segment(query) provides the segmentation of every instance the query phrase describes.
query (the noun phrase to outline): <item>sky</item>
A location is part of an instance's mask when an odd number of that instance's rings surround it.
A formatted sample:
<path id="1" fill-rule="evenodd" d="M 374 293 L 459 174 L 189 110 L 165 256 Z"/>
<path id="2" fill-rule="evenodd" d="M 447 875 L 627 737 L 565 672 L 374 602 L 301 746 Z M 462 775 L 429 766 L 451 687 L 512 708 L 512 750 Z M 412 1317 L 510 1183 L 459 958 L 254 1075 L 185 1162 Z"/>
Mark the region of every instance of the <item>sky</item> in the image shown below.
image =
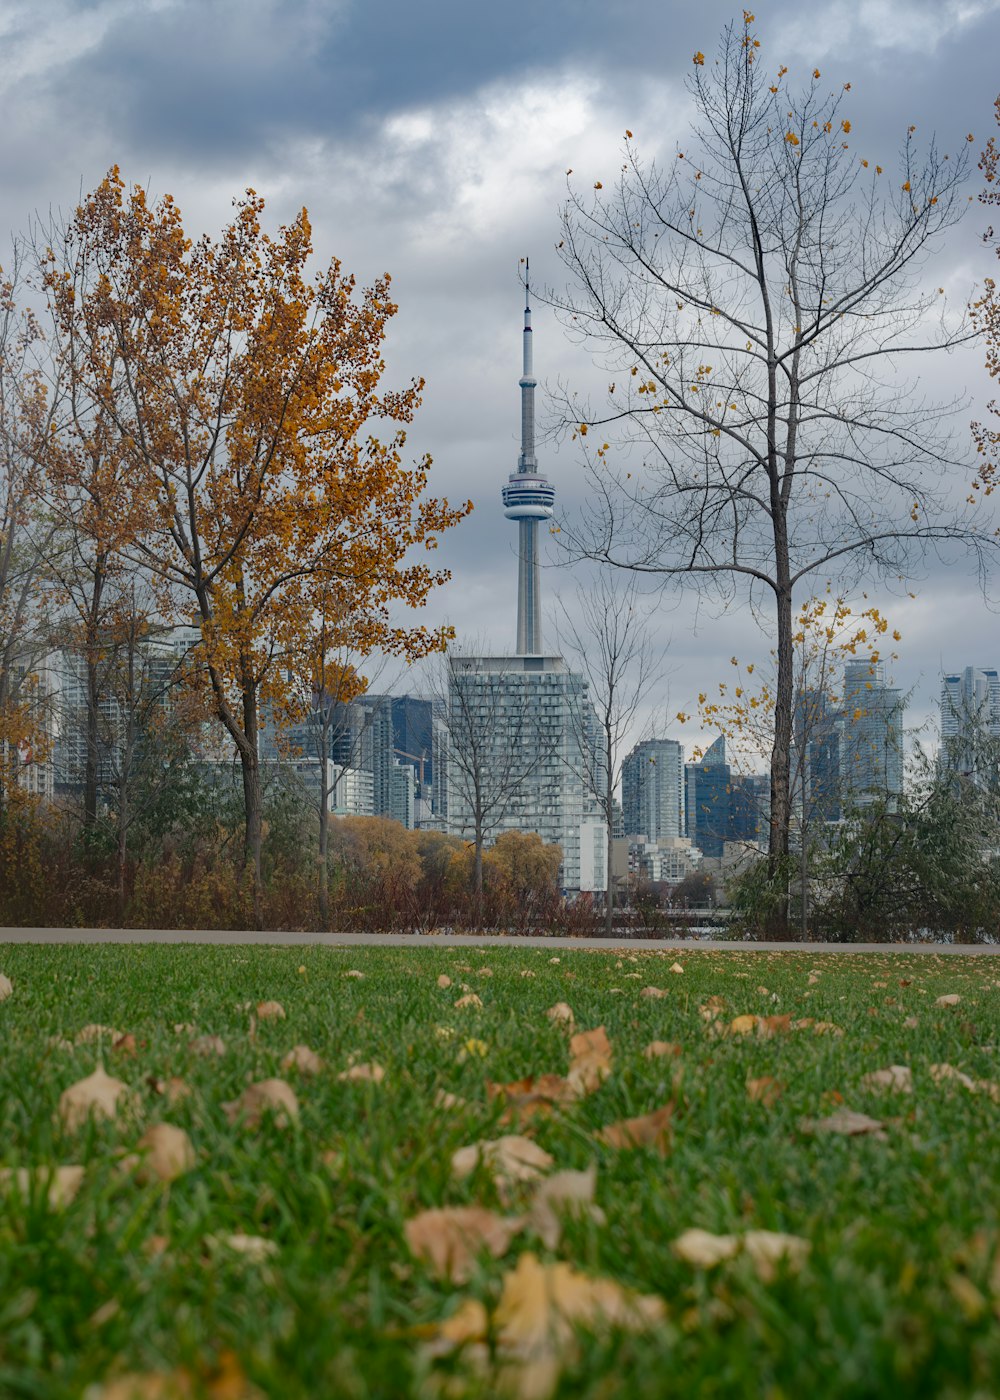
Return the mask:
<path id="1" fill-rule="evenodd" d="M 432 454 L 431 491 L 476 504 L 472 516 L 443 539 L 439 556 L 454 578 L 431 599 L 420 620 L 455 625 L 460 642 L 514 650 L 517 527 L 503 518 L 499 493 L 518 452 L 522 256 L 530 254 L 533 279 L 559 288 L 566 278 L 556 252 L 568 168 L 581 188 L 620 166 L 624 130 L 634 130 L 643 156 L 674 151 L 687 139 L 694 110 L 685 84 L 694 51 L 713 52 L 724 25 L 742 12 L 718 0 L 508 0 L 501 6 L 464 0 L 155 0 L 0 0 L 0 246 L 49 211 L 68 213 L 113 164 L 155 196 L 174 195 L 190 233 L 217 232 L 229 218 L 232 199 L 250 185 L 263 194 L 276 225 L 308 207 L 320 260 L 335 256 L 364 283 L 389 271 L 399 307 L 386 349 L 389 379 L 425 378 L 427 390 L 407 447 Z M 973 132 L 979 148 L 993 129 L 1000 33 L 1000 0 L 828 0 L 821 8 L 778 0 L 755 9 L 764 58 L 850 84 L 855 137 L 893 152 L 910 124 L 954 150 Z M 892 678 L 911 696 L 907 722 L 918 727 L 935 713 L 941 670 L 1000 663 L 1000 619 L 963 568 L 930 566 L 900 598 L 871 591 L 902 636 Z M 690 711 L 695 694 L 726 678 L 730 655 L 765 661 L 771 644 L 744 607 L 732 605 L 721 615 L 673 588 L 650 611 L 651 631 L 668 656 L 658 712 Z M 533 314 L 540 419 L 558 385 L 586 390 L 596 383 L 594 365 L 543 304 Z M 959 307 L 997 264 L 981 240 L 985 213 L 974 201 L 927 271 Z M 931 364 L 920 390 L 940 399 L 966 393 L 970 404 L 955 423 L 961 441 L 991 395 L 980 347 Z M 552 439 L 538 453 L 567 521 L 578 508 L 586 485 L 576 443 Z M 549 540 L 543 579 L 546 641 L 554 640 L 555 594 L 571 599 L 576 581 Z M 670 737 L 696 743 L 697 727 L 672 723 Z"/>

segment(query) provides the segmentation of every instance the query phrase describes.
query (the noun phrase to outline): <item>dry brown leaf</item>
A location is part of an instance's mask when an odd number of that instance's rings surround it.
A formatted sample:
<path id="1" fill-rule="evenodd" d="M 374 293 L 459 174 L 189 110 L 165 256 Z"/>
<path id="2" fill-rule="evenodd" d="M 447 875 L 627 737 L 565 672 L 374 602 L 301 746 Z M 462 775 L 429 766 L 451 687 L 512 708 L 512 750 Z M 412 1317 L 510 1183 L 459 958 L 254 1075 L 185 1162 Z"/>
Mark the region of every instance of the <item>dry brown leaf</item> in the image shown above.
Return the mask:
<path id="1" fill-rule="evenodd" d="M 234 1233 L 219 1236 L 211 1235 L 205 1238 L 205 1244 L 209 1246 L 221 1246 L 235 1253 L 241 1254 L 251 1263 L 260 1263 L 280 1252 L 276 1242 L 264 1237 L 242 1233 Z"/>
<path id="2" fill-rule="evenodd" d="M 819 975 L 815 974 L 810 974 L 807 980 L 807 985 L 812 986 L 816 985 L 820 980 Z"/>
<path id="3" fill-rule="evenodd" d="M 141 1183 L 156 1179 L 165 1183 L 172 1182 L 196 1166 L 196 1158 L 193 1146 L 187 1133 L 174 1125 L 160 1123 L 149 1128 L 136 1143 L 138 1156 L 129 1160 L 136 1164 L 136 1178 Z"/>
<path id="4" fill-rule="evenodd" d="M 861 1082 L 862 1088 L 872 1091 L 888 1091 L 908 1094 L 912 1094 L 912 1073 L 908 1066 L 892 1065 L 887 1068 L 871 1072 L 863 1076 Z"/>
<path id="5" fill-rule="evenodd" d="M 295 1069 L 304 1074 L 320 1074 L 324 1068 L 324 1062 L 309 1046 L 299 1044 L 293 1047 L 291 1051 L 283 1057 L 280 1067 L 285 1071 Z"/>
<path id="6" fill-rule="evenodd" d="M 671 966 L 669 970 L 670 974 L 684 974 L 684 967 L 676 961 Z"/>
<path id="7" fill-rule="evenodd" d="M 810 1133 L 829 1133 L 847 1136 L 858 1136 L 870 1134 L 884 1137 L 884 1123 L 863 1114 L 842 1107 L 826 1118 L 819 1120 L 803 1119 L 801 1125 L 802 1131 Z"/>
<path id="8" fill-rule="evenodd" d="M 481 1008 L 483 1004 L 480 998 L 477 994 L 470 992 L 459 998 L 454 1004 L 456 1009 L 469 1008 Z"/>
<path id="9" fill-rule="evenodd" d="M 649 985 L 641 989 L 639 993 L 640 997 L 647 999 L 659 999 L 666 998 L 669 994 L 663 989 L 655 986 Z"/>
<path id="10" fill-rule="evenodd" d="M 498 1259 L 507 1252 L 511 1240 L 521 1227 L 521 1221 L 503 1217 L 492 1211 L 477 1205 L 426 1210 L 405 1222 L 404 1231 L 411 1252 L 428 1263 L 435 1275 L 463 1284 L 472 1274 L 477 1256 L 484 1251 Z"/>
<path id="11" fill-rule="evenodd" d="M 574 1013 L 568 1004 L 564 1002 L 558 1002 L 546 1011 L 546 1017 L 555 1024 L 567 1026 L 571 1030 L 575 1022 Z"/>
<path id="12" fill-rule="evenodd" d="M 929 1072 L 935 1083 L 941 1083 L 950 1080 L 957 1082 L 970 1091 L 975 1092 L 975 1082 L 968 1075 L 947 1063 L 930 1064 Z"/>
<path id="13" fill-rule="evenodd" d="M 4 974 L 0 972 L 0 1001 L 5 1000 L 13 994 L 13 985 L 10 979 Z"/>
<path id="14" fill-rule="evenodd" d="M 746 1080 L 746 1086 L 749 1099 L 753 1102 L 760 1102 L 766 1107 L 772 1107 L 783 1093 L 786 1086 L 783 1082 L 774 1077 L 766 1075 Z"/>
<path id="15" fill-rule="evenodd" d="M 50 1209 L 55 1210 L 68 1205 L 76 1195 L 83 1181 L 85 1168 L 81 1165 L 66 1165 L 54 1167 L 19 1168 L 0 1168 L 0 1195 L 14 1187 L 22 1198 L 28 1198 L 37 1182 L 46 1185 L 47 1202 Z"/>
<path id="16" fill-rule="evenodd" d="M 192 1053 L 203 1056 L 214 1055 L 223 1056 L 226 1052 L 226 1046 L 221 1037 L 207 1034 L 198 1036 L 189 1043 L 188 1048 Z"/>
<path id="17" fill-rule="evenodd" d="M 671 1102 L 650 1113 L 612 1123 L 597 1132 L 596 1137 L 607 1146 L 619 1149 L 632 1149 L 638 1147 L 651 1147 L 665 1156 L 671 1146 L 672 1120 L 674 1106 Z"/>
<path id="18" fill-rule="evenodd" d="M 680 1056 L 682 1052 L 682 1047 L 679 1043 L 661 1041 L 657 1040 L 652 1042 L 643 1049 L 642 1053 L 645 1058 L 652 1059 L 663 1056 Z"/>
<path id="19" fill-rule="evenodd" d="M 486 1140 L 458 1149 L 453 1155 L 451 1161 L 452 1173 L 458 1180 L 468 1176 L 482 1163 L 494 1176 L 498 1189 L 504 1190 L 513 1183 L 537 1180 L 553 1165 L 554 1159 L 529 1138 L 519 1135 L 506 1135 L 494 1140 Z"/>
<path id="20" fill-rule="evenodd" d="M 112 1053 L 134 1056 L 137 1052 L 137 1044 L 135 1036 L 130 1033 L 126 1033 L 115 1040 L 112 1045 Z"/>
<path id="21" fill-rule="evenodd" d="M 266 1000 L 258 1003 L 256 1009 L 257 1016 L 260 1020 L 279 1019 L 286 1019 L 286 1013 L 281 1003 L 273 1000 Z"/>
<path id="22" fill-rule="evenodd" d="M 452 979 L 446 974 L 441 973 L 437 979 L 437 986 L 442 989 L 448 989 L 452 984 Z"/>
<path id="23" fill-rule="evenodd" d="M 940 996 L 935 1000 L 935 1005 L 944 1007 L 948 1007 L 958 1005 L 961 1001 L 960 995 L 953 993 Z"/>
<path id="24" fill-rule="evenodd" d="M 789 1032 L 791 1028 L 791 1016 L 786 1014 L 776 1014 L 760 1018 L 757 1027 L 758 1036 L 765 1039 Z"/>
<path id="25" fill-rule="evenodd" d="M 708 1269 L 742 1254 L 749 1258 L 759 1277 L 765 1282 L 772 1282 L 783 1262 L 790 1271 L 797 1271 L 805 1261 L 811 1249 L 810 1242 L 798 1236 L 764 1230 L 749 1230 L 740 1234 L 718 1235 L 696 1228 L 685 1232 L 673 1242 L 673 1250 L 680 1258 L 696 1267 Z"/>
<path id="26" fill-rule="evenodd" d="M 588 1217 L 601 1226 L 607 1222 L 602 1210 L 593 1203 L 596 1184 L 596 1165 L 592 1164 L 585 1171 L 563 1170 L 555 1173 L 541 1182 L 535 1192 L 530 1209 L 525 1219 L 525 1225 L 539 1235 L 546 1247 L 552 1250 L 556 1249 L 561 1237 L 563 1220 L 567 1215 Z"/>
<path id="27" fill-rule="evenodd" d="M 179 1368 L 170 1372 L 130 1372 L 90 1387 L 83 1394 L 83 1400 L 197 1400 L 246 1400 L 265 1400 L 264 1393 L 248 1379 L 239 1360 L 232 1351 L 224 1351 L 212 1371 L 195 1378 L 187 1368 Z"/>
<path id="28" fill-rule="evenodd" d="M 902 1024 L 904 1029 L 917 1029 L 919 1026 L 919 1018 L 911 1015 L 904 1019 Z"/>
<path id="29" fill-rule="evenodd" d="M 498 1379 L 500 1390 L 521 1400 L 547 1400 L 556 1387 L 562 1362 L 576 1354 L 575 1326 L 597 1331 L 613 1328 L 638 1332 L 662 1323 L 667 1313 L 663 1303 L 658 1297 L 633 1293 L 612 1280 L 589 1277 L 560 1262 L 543 1266 L 531 1252 L 521 1255 L 515 1270 L 504 1275 L 502 1294 L 493 1321 L 501 1370 Z"/>
<path id="30" fill-rule="evenodd" d="M 122 1033 L 115 1028 L 98 1023 L 92 1023 L 83 1027 L 75 1037 L 75 1044 L 79 1045 L 106 1042 L 110 1045 L 122 1038 Z"/>
<path id="31" fill-rule="evenodd" d="M 279 1078 L 271 1078 L 252 1084 L 235 1100 L 222 1104 L 223 1110 L 231 1124 L 242 1119 L 246 1127 L 257 1127 L 266 1113 L 273 1115 L 275 1124 L 280 1127 L 286 1127 L 290 1119 L 297 1118 L 299 1113 L 297 1097 L 289 1084 Z"/>
<path id="32" fill-rule="evenodd" d="M 95 1117 L 113 1120 L 118 1116 L 119 1111 L 134 1106 L 134 1099 L 127 1085 L 115 1078 L 109 1076 L 100 1064 L 91 1075 L 66 1089 L 59 1098 L 59 1114 L 66 1130 L 72 1132 L 84 1125 L 92 1112 Z"/>
<path id="33" fill-rule="evenodd" d="M 572 1036 L 570 1043 L 570 1065 L 567 1079 L 577 1094 L 583 1095 L 595 1092 L 611 1072 L 612 1048 L 603 1025 L 591 1031 L 580 1032 Z"/>
<path id="34" fill-rule="evenodd" d="M 344 972 L 343 975 L 345 978 L 357 980 L 362 980 L 365 976 L 365 972 L 355 969 L 351 969 Z"/>
<path id="35" fill-rule="evenodd" d="M 460 1110 L 467 1106 L 467 1102 L 464 1098 L 444 1089 L 438 1089 L 435 1094 L 434 1103 L 436 1107 L 446 1111 Z"/>
<path id="36" fill-rule="evenodd" d="M 384 1068 L 376 1062 L 353 1065 L 338 1075 L 338 1079 L 342 1081 L 352 1081 L 371 1082 L 377 1084 L 382 1083 L 385 1077 Z"/>
<path id="37" fill-rule="evenodd" d="M 743 1014 L 733 1019 L 730 1023 L 728 1030 L 729 1035 L 743 1035 L 751 1033 L 756 1029 L 760 1018 L 752 1014 Z"/>

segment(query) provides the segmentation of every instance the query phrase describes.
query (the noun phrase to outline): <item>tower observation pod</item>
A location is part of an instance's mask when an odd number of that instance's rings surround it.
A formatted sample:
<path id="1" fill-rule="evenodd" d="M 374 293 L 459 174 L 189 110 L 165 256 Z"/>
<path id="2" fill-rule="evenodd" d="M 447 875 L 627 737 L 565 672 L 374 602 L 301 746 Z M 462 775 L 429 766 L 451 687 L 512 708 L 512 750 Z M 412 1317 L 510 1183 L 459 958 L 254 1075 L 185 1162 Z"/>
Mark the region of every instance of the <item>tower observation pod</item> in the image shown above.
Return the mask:
<path id="1" fill-rule="evenodd" d="M 539 521 L 552 517 L 555 492 L 545 476 L 539 472 L 535 452 L 534 394 L 537 382 L 533 375 L 532 336 L 528 265 L 526 259 L 525 278 L 526 304 L 524 314 L 522 375 L 519 382 L 521 390 L 521 448 L 516 471 L 512 473 L 502 491 L 505 517 L 519 523 L 518 569 L 517 655 L 539 655 L 542 651 L 538 533 Z"/>

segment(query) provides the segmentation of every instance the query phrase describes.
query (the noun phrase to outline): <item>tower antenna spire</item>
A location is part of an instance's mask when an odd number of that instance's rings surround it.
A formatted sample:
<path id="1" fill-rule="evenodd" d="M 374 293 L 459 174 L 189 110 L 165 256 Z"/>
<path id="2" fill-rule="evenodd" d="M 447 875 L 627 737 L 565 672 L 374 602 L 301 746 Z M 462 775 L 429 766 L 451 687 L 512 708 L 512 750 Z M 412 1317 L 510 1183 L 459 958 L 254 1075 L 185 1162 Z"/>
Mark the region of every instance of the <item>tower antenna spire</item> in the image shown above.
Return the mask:
<path id="1" fill-rule="evenodd" d="M 537 382 L 533 373 L 532 333 L 530 299 L 530 261 L 525 257 L 525 296 L 522 375 L 519 381 L 521 392 L 521 442 L 517 468 L 502 491 L 506 517 L 519 523 L 517 637 L 517 653 L 522 656 L 542 653 L 538 535 L 538 521 L 552 517 L 555 491 L 538 468 L 535 450 L 535 428 L 534 395 Z"/>

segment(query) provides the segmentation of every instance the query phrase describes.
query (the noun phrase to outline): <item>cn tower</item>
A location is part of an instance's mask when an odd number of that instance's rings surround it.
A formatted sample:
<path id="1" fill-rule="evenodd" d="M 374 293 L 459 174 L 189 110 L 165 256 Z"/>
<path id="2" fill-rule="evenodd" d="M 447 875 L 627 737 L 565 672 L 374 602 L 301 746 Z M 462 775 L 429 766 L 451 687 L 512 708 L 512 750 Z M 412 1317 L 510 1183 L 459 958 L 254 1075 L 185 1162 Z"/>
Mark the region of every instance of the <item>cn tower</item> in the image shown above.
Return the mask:
<path id="1" fill-rule="evenodd" d="M 502 489 L 505 516 L 519 523 L 517 632 L 517 655 L 538 655 L 542 653 L 538 533 L 539 521 L 552 517 L 555 492 L 545 476 L 538 471 L 535 449 L 534 395 L 537 382 L 533 376 L 532 337 L 529 278 L 529 264 L 525 261 L 525 285 L 526 303 L 524 313 L 522 374 L 519 382 L 521 390 L 521 447 L 516 470 Z"/>

